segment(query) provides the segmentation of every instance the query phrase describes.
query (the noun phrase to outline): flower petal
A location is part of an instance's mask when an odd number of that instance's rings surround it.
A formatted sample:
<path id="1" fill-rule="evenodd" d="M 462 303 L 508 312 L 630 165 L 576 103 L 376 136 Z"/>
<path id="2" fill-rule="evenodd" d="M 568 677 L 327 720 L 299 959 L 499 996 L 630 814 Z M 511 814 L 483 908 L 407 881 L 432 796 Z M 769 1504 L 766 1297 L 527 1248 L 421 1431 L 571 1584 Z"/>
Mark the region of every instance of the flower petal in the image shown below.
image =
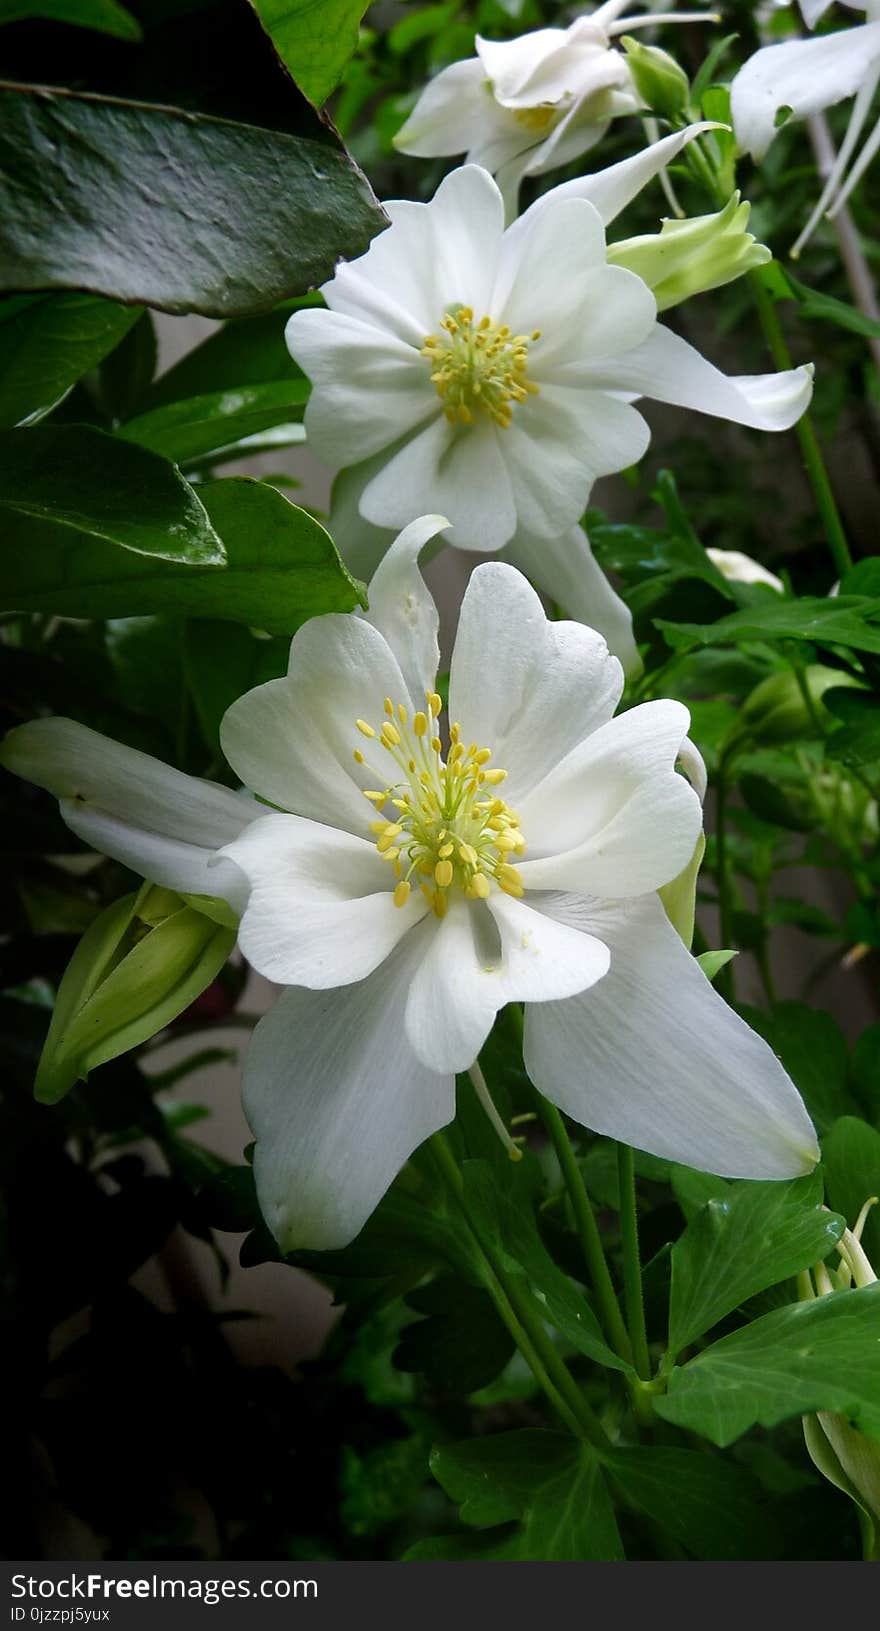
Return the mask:
<path id="1" fill-rule="evenodd" d="M 418 567 L 418 557 L 425 544 L 450 525 L 444 516 L 426 515 L 414 521 L 400 533 L 386 553 L 369 583 L 369 610 L 364 616 L 383 636 L 397 659 L 412 699 L 421 705 L 426 690 L 434 690 L 440 655 L 438 640 L 439 618 L 436 606 Z"/>
<path id="2" fill-rule="evenodd" d="M 691 125 L 641 150 L 632 157 L 593 173 L 561 184 L 538 198 L 523 215 L 512 231 L 525 233 L 531 220 L 553 200 L 568 198 L 585 199 L 594 205 L 605 225 L 609 225 L 652 179 L 672 161 L 686 144 L 705 131 L 719 127 L 717 122 L 705 121 Z"/>
<path id="3" fill-rule="evenodd" d="M 673 769 L 690 721 L 686 707 L 674 701 L 659 700 L 642 704 L 604 725 L 572 751 L 516 808 L 531 854 L 540 857 L 517 862 L 525 889 L 572 889 L 610 898 L 625 898 L 658 888 L 678 875 L 691 858 L 702 826 L 701 802 L 687 781 Z"/>
<path id="4" fill-rule="evenodd" d="M 411 1049 L 403 1023 L 404 1002 L 418 948 L 407 941 L 367 979 L 340 991 L 315 993 L 297 988 L 287 989 L 255 1030 L 244 1064 L 243 1108 L 257 1140 L 254 1165 L 260 1208 L 282 1249 L 329 1249 L 346 1245 L 358 1232 L 414 1149 L 455 1116 L 453 1075 L 439 1075 L 426 1068 Z"/>
<path id="5" fill-rule="evenodd" d="M 549 621 L 537 595 L 520 573 L 502 562 L 480 564 L 471 575 L 461 608 L 451 667 L 449 693 L 449 717 L 461 723 L 464 741 L 491 748 L 495 763 L 509 773 L 503 792 L 514 808 L 575 746 L 611 719 L 624 687 L 620 665 L 609 653 L 602 637 L 580 623 Z"/>
<path id="6" fill-rule="evenodd" d="M 247 959 L 260 974 L 277 983 L 325 990 L 365 979 L 393 950 L 399 941 L 427 912 L 424 898 L 418 893 L 401 908 L 395 907 L 392 893 L 395 880 L 392 870 L 368 840 L 296 816 L 271 813 L 257 820 L 221 854 L 238 865 L 252 887 L 239 932 L 239 942 Z"/>
<path id="7" fill-rule="evenodd" d="M 553 537 L 573 526 L 584 512 L 594 480 L 633 465 L 642 457 L 650 442 L 650 429 L 638 410 L 608 392 L 544 383 L 539 396 L 529 398 L 521 418 L 515 413 L 511 425 L 499 433 L 498 445 L 507 469 L 518 526 L 537 536 Z"/>
<path id="8" fill-rule="evenodd" d="M 60 799 L 63 819 L 84 841 L 154 882 L 183 893 L 216 895 L 227 900 L 240 911 L 248 889 L 239 870 L 228 864 L 209 872 L 208 865 L 218 849 L 241 833 L 260 813 L 253 800 L 210 782 L 188 776 L 139 751 L 116 742 L 70 719 L 50 718 L 32 721 L 9 733 L 0 750 L 0 760 L 7 769 L 47 790 Z"/>
<path id="9" fill-rule="evenodd" d="M 384 718 L 384 697 L 407 704 L 409 694 L 398 664 L 384 637 L 364 619 L 347 614 L 328 614 L 306 622 L 292 639 L 288 675 L 255 688 L 232 704 L 221 722 L 221 745 L 228 762 L 249 788 L 271 804 L 329 825 L 366 834 L 371 813 L 360 789 L 376 785 L 376 771 L 354 762 L 355 747 L 363 750 L 382 769 L 379 745 L 366 742 L 355 724 L 360 717 L 377 728 Z"/>
<path id="10" fill-rule="evenodd" d="M 318 457 L 334 467 L 353 463 L 371 456 L 440 411 L 440 402 L 430 381 L 430 367 L 415 347 L 387 331 L 340 312 L 311 309 L 292 314 L 285 331 L 289 350 L 311 380 L 313 389 L 304 415 L 308 437 Z"/>
<path id="11" fill-rule="evenodd" d="M 790 107 L 795 118 L 805 118 L 854 95 L 880 59 L 880 20 L 810 39 L 788 41 L 761 49 L 750 57 L 731 85 L 731 110 L 738 143 L 758 160 L 766 152 L 776 132 L 776 114 L 780 107 Z"/>
<path id="12" fill-rule="evenodd" d="M 350 571 L 367 582 L 373 576 L 394 537 L 394 528 L 375 526 L 360 514 L 360 499 L 365 488 L 387 461 L 389 454 L 384 450 L 379 454 L 339 472 L 333 483 L 328 530 Z"/>
<path id="13" fill-rule="evenodd" d="M 569 616 L 599 632 L 606 641 L 610 651 L 620 661 L 627 678 L 637 678 L 644 668 L 633 635 L 632 616 L 626 604 L 617 594 L 593 556 L 587 537 L 579 525 L 553 538 L 537 538 L 520 529 L 504 553 L 504 559 L 522 571 Z"/>
<path id="14" fill-rule="evenodd" d="M 604 976 L 610 963 L 605 946 L 593 936 L 562 926 L 530 905 L 495 892 L 487 902 L 469 902 L 461 896 L 453 897 L 413 978 L 406 1006 L 406 1031 L 419 1059 L 436 1071 L 465 1070 L 474 1062 L 491 1029 L 496 1012 L 510 1001 L 542 1001 L 581 990 Z"/>
<path id="15" fill-rule="evenodd" d="M 624 391 L 632 391 L 655 400 L 687 408 L 765 431 L 782 431 L 794 425 L 809 404 L 812 393 L 813 364 L 786 371 L 758 376 L 726 376 L 681 337 L 658 323 L 649 337 L 633 350 L 595 364 L 587 373 L 594 385 Z"/>
<path id="16" fill-rule="evenodd" d="M 454 428 L 442 416 L 405 443 L 370 481 L 361 495 L 361 512 L 371 524 L 386 526 L 404 526 L 416 515 L 427 511 L 445 514 L 455 532 L 451 541 L 457 546 L 486 552 L 501 549 L 514 532 L 517 520 L 508 466 L 499 449 L 499 435 L 510 435 L 486 423 Z"/>
<path id="17" fill-rule="evenodd" d="M 487 86 L 485 69 L 477 56 L 453 63 L 439 72 L 425 87 L 409 117 L 394 138 L 394 146 L 400 151 L 419 157 L 450 156 L 464 152 L 482 143 L 496 106 Z"/>
<path id="18" fill-rule="evenodd" d="M 585 78 L 593 68 L 599 74 L 599 88 L 604 82 L 602 72 L 608 53 L 606 36 L 588 17 L 578 18 L 568 29 L 548 28 L 532 31 L 508 41 L 491 41 L 476 35 L 476 49 L 495 98 L 509 108 L 531 109 L 539 104 L 554 103 L 581 90 Z"/>
<path id="19" fill-rule="evenodd" d="M 726 1176 L 771 1179 L 794 1176 L 810 1170 L 820 1155 L 813 1127 L 799 1094 L 770 1048 L 720 998 L 672 929 L 655 895 L 625 903 L 596 903 L 570 896 L 557 898 L 550 909 L 570 926 L 581 926 L 611 946 L 611 972 L 582 996 L 527 1008 L 524 1055 L 527 1072 L 539 1090 L 582 1125 L 667 1159 Z"/>

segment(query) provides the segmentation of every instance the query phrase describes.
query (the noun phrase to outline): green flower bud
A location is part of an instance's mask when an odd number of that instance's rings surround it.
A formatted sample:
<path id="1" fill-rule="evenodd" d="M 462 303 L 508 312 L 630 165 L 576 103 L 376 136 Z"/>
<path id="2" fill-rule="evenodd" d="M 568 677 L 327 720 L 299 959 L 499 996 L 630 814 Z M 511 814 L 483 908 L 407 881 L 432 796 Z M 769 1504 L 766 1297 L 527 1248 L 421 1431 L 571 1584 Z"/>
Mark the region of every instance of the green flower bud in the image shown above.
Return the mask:
<path id="1" fill-rule="evenodd" d="M 146 883 L 140 891 L 110 905 L 83 935 L 60 983 L 53 1014 L 37 1073 L 34 1095 L 43 1103 L 58 1102 L 78 1080 L 84 1080 L 92 1069 L 138 1046 L 169 1024 L 211 983 L 229 956 L 236 939 L 236 929 L 223 926 L 169 890 Z"/>
<path id="2" fill-rule="evenodd" d="M 705 836 L 701 831 L 691 860 L 679 875 L 657 891 L 667 916 L 687 948 L 691 947 L 694 931 L 697 878 L 706 848 Z"/>
<path id="3" fill-rule="evenodd" d="M 645 107 L 664 118 L 673 118 L 686 110 L 690 98 L 690 85 L 687 75 L 674 58 L 660 48 L 644 44 L 632 36 L 624 36 L 621 43 L 626 53 L 626 60 L 635 89 Z"/>
<path id="4" fill-rule="evenodd" d="M 813 707 L 809 707 L 795 673 L 791 669 L 774 673 L 757 685 L 747 698 L 740 713 L 743 731 L 755 740 L 766 744 L 791 741 L 797 738 L 816 735 L 816 718 L 823 726 L 832 724 L 832 717 L 821 701 L 824 692 L 832 687 L 851 686 L 859 688 L 861 683 L 855 676 L 817 664 L 806 668 L 802 676 Z"/>
<path id="5" fill-rule="evenodd" d="M 635 272 L 651 288 L 661 312 L 694 295 L 723 286 L 771 260 L 771 251 L 746 230 L 750 212 L 749 202 L 740 202 L 740 194 L 735 192 L 721 212 L 693 218 L 664 220 L 660 233 L 630 238 L 608 246 L 608 262 Z"/>

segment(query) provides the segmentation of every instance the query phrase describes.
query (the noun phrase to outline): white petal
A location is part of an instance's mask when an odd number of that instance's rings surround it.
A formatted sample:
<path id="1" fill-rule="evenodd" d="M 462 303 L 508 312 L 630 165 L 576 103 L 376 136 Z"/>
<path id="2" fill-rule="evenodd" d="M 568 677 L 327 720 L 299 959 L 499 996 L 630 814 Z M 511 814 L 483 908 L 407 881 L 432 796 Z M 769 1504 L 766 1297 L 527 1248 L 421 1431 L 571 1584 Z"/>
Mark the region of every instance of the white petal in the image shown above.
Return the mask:
<path id="1" fill-rule="evenodd" d="M 830 7 L 834 0 L 799 0 L 801 14 L 807 27 L 812 29 Z"/>
<path id="2" fill-rule="evenodd" d="M 718 127 L 717 123 L 701 122 L 687 127 L 643 149 L 632 157 L 593 173 L 564 183 L 538 198 L 516 225 L 517 233 L 526 231 L 530 221 L 553 200 L 568 198 L 585 199 L 594 205 L 605 225 L 609 225 L 651 180 L 672 161 L 686 144 L 705 131 Z"/>
<path id="3" fill-rule="evenodd" d="M 594 480 L 633 465 L 644 455 L 650 440 L 649 426 L 636 409 L 606 391 L 543 383 L 539 397 L 531 396 L 507 428 L 499 432 L 498 445 L 506 465 L 518 527 L 539 537 L 553 537 L 573 526 L 584 512 Z M 501 541 L 490 547 L 503 548 Z"/>
<path id="4" fill-rule="evenodd" d="M 439 660 L 439 617 L 436 606 L 418 567 L 418 557 L 425 544 L 450 525 L 444 516 L 426 514 L 410 524 L 395 539 L 369 583 L 369 607 L 366 618 L 383 636 L 397 659 L 411 696 L 421 706 L 425 691 L 434 689 Z"/>
<path id="5" fill-rule="evenodd" d="M 450 305 L 458 303 L 471 306 L 477 316 L 488 312 L 504 230 L 504 209 L 500 191 L 487 171 L 476 165 L 466 165 L 451 172 L 441 183 L 427 208 L 430 214 L 437 300 L 431 327 L 433 331 Z"/>
<path id="6" fill-rule="evenodd" d="M 612 654 L 619 659 L 627 678 L 637 678 L 644 668 L 633 635 L 632 616 L 625 602 L 618 596 L 593 556 L 587 537 L 581 527 L 575 526 L 553 538 L 537 538 L 521 530 L 506 548 L 504 558 L 527 574 L 539 589 L 556 602 L 567 615 L 598 631 L 604 638 Z"/>
<path id="7" fill-rule="evenodd" d="M 260 1205 L 267 1222 L 283 1248 L 329 1249 L 347 1244 L 358 1232 L 414 1149 L 454 1117 L 454 1078 L 427 1070 L 410 1048 L 403 1022 L 405 997 L 417 951 L 407 940 L 370 978 L 340 991 L 315 993 L 296 988 L 286 990 L 254 1032 L 245 1063 L 243 1097 L 245 1111 L 257 1141 L 254 1166 Z"/>
<path id="8" fill-rule="evenodd" d="M 601 70 L 607 51 L 607 41 L 601 30 L 594 27 L 589 18 L 580 18 L 568 29 L 548 28 L 534 31 L 505 42 L 489 41 L 477 35 L 476 46 L 485 74 L 491 83 L 494 96 L 506 107 L 528 109 L 540 104 L 556 102 L 579 91 L 591 68 Z"/>
<path id="9" fill-rule="evenodd" d="M 239 942 L 247 959 L 258 972 L 276 983 L 325 990 L 365 979 L 391 953 L 401 938 L 426 914 L 424 897 L 417 893 L 401 909 L 394 905 L 392 892 L 395 881 L 391 866 L 382 860 L 374 844 L 362 838 L 296 816 L 273 814 L 261 817 L 221 853 L 239 867 L 252 887 L 239 932 Z"/>
<path id="10" fill-rule="evenodd" d="M 451 665 L 449 696 L 450 718 L 461 722 L 464 740 L 493 750 L 493 763 L 509 772 L 503 791 L 513 808 L 578 744 L 611 718 L 622 693 L 622 671 L 599 635 L 581 624 L 549 621 L 537 595 L 518 571 L 505 564 L 494 562 L 479 565 L 472 574 L 463 600 Z"/>
<path id="11" fill-rule="evenodd" d="M 371 456 L 440 411 L 440 401 L 430 380 L 430 366 L 417 350 L 389 332 L 339 312 L 312 309 L 292 314 L 286 329 L 288 349 L 311 380 L 313 389 L 304 415 L 308 437 L 318 457 L 334 466 L 354 463 Z"/>
<path id="12" fill-rule="evenodd" d="M 596 211 L 579 200 L 562 200 L 534 216 L 528 231 L 506 234 L 492 297 L 492 312 L 498 321 L 502 316 L 514 333 L 529 333 L 537 327 L 542 329 L 542 341 L 529 349 L 530 374 L 542 350 L 557 339 L 557 332 L 574 323 L 582 306 L 590 307 L 582 292 L 581 281 L 597 270 L 606 271 L 604 229 Z M 580 335 L 573 335 L 576 344 Z"/>
<path id="13" fill-rule="evenodd" d="M 589 371 L 594 384 L 630 392 L 766 431 L 782 431 L 794 425 L 809 404 L 812 393 L 812 365 L 762 376 L 726 376 L 676 333 L 658 324 L 646 341 L 627 353 L 598 363 Z"/>
<path id="14" fill-rule="evenodd" d="M 474 1062 L 490 1031 L 497 1011 L 511 1001 L 545 1001 L 584 989 L 605 974 L 610 963 L 605 946 L 593 936 L 563 927 L 531 906 L 495 892 L 485 904 L 453 896 L 413 979 L 406 1006 L 407 1035 L 421 1060 L 436 1071 L 465 1070 Z"/>
<path id="15" fill-rule="evenodd" d="M 612 898 L 626 898 L 659 887 L 677 875 L 691 858 L 703 822 L 700 801 L 688 782 L 672 768 L 690 724 L 688 712 L 679 702 L 660 700 L 641 704 L 603 726 L 573 751 L 516 807 L 532 858 L 517 863 L 525 888 L 577 890 Z"/>
<path id="16" fill-rule="evenodd" d="M 252 800 L 215 784 L 188 776 L 139 751 L 115 742 L 70 719 L 37 719 L 9 733 L 0 751 L 0 760 L 8 770 L 44 788 L 61 800 L 61 811 L 68 825 L 89 844 L 157 883 L 185 893 L 218 895 L 241 909 L 246 892 L 245 880 L 231 865 L 210 874 L 206 868 L 217 849 L 241 833 L 260 812 Z"/>
<path id="17" fill-rule="evenodd" d="M 484 139 L 487 127 L 493 124 L 494 101 L 487 86 L 485 70 L 478 57 L 452 63 L 435 76 L 424 89 L 408 119 L 394 138 L 394 146 L 403 152 L 419 157 L 450 156 L 470 150 Z"/>
<path id="18" fill-rule="evenodd" d="M 537 1088 L 582 1125 L 665 1158 L 726 1176 L 771 1179 L 795 1176 L 811 1169 L 819 1155 L 814 1131 L 799 1094 L 769 1047 L 723 1002 L 684 947 L 655 896 L 622 904 L 598 905 L 571 897 L 557 897 L 553 910 L 563 921 L 595 933 L 611 947 L 611 970 L 606 977 L 582 996 L 527 1008 L 524 1056 L 527 1071 Z"/>
<path id="19" fill-rule="evenodd" d="M 293 637 L 288 675 L 255 688 L 234 702 L 223 718 L 220 734 L 224 755 L 243 782 L 263 799 L 287 811 L 361 834 L 367 833 L 371 810 L 360 789 L 374 787 L 388 755 L 361 735 L 355 722 L 360 718 L 378 728 L 384 718 L 384 698 L 411 703 L 401 671 L 384 637 L 364 619 L 347 614 L 330 614 L 309 620 Z M 354 761 L 354 749 L 362 750 L 376 766 L 374 773 Z"/>
<path id="20" fill-rule="evenodd" d="M 756 158 L 763 157 L 776 132 L 776 114 L 779 107 L 791 107 L 794 117 L 805 118 L 854 95 L 880 58 L 880 22 L 874 22 L 807 40 L 788 41 L 758 50 L 737 74 L 731 88 L 731 110 L 738 143 Z"/>
<path id="21" fill-rule="evenodd" d="M 510 435 L 487 423 L 453 428 L 442 416 L 403 445 L 365 487 L 361 499 L 361 513 L 375 525 L 402 526 L 424 511 L 445 514 L 454 530 L 451 540 L 456 546 L 487 552 L 501 549 L 515 530 L 517 519 L 507 465 L 499 450 L 499 435 Z"/>

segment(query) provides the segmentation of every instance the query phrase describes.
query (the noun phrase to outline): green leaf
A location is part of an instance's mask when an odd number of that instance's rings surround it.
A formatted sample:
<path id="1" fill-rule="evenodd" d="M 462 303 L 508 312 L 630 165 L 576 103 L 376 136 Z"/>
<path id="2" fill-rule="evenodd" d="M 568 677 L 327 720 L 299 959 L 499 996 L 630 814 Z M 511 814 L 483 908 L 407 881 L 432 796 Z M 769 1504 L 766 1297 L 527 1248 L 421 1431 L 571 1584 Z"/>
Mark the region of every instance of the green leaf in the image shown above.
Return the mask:
<path id="1" fill-rule="evenodd" d="M 122 438 L 152 450 L 177 463 L 195 462 L 270 427 L 300 420 L 309 394 L 309 383 L 301 377 L 289 380 L 235 388 L 163 405 L 130 420 L 118 433 Z"/>
<path id="2" fill-rule="evenodd" d="M 331 611 L 347 611 L 364 601 L 364 592 L 345 569 L 325 528 L 275 489 L 246 477 L 199 484 L 199 496 L 226 550 L 226 570 L 185 568 L 154 558 L 148 562 L 127 552 L 111 553 L 86 535 L 58 526 L 37 525 L 24 516 L 16 534 L 20 546 L 2 558 L 1 601 L 22 611 L 40 610 L 80 617 L 118 617 L 168 612 L 241 622 L 277 634 L 292 634 L 305 618 Z M 155 454 L 119 443 L 130 456 L 162 465 Z M 33 437 L 37 431 L 19 433 Z"/>
<path id="3" fill-rule="evenodd" d="M 838 327 L 868 338 L 880 338 L 880 321 L 870 317 L 847 303 L 827 294 L 810 288 L 795 278 L 786 267 L 784 274 L 786 281 L 799 305 L 798 316 L 805 321 L 816 320 L 829 322 Z"/>
<path id="4" fill-rule="evenodd" d="M 708 979 L 713 982 L 722 968 L 726 966 L 737 954 L 736 950 L 718 950 L 714 951 L 708 951 L 699 955 L 695 959 Z"/>
<path id="5" fill-rule="evenodd" d="M 880 1283 L 863 1288 L 839 1292 L 768 1313 L 697 1355 L 688 1364 L 672 1372 L 667 1395 L 654 1400 L 655 1411 L 665 1419 L 726 1447 L 754 1425 L 770 1428 L 796 1415 L 825 1410 L 840 1413 L 874 1439 L 880 1436 Z"/>
<path id="6" fill-rule="evenodd" d="M 880 1131 L 857 1117 L 845 1116 L 835 1122 L 823 1142 L 823 1159 L 829 1203 L 853 1225 L 866 1200 L 873 1196 L 880 1197 Z M 873 1207 L 868 1214 L 862 1238 L 868 1256 L 876 1270 L 880 1273 L 880 1207 Z"/>
<path id="7" fill-rule="evenodd" d="M 347 63 L 356 49 L 360 22 L 370 0 L 251 0 L 254 9 L 295 82 L 316 107 L 322 106 L 341 79 Z"/>
<path id="8" fill-rule="evenodd" d="M 55 407 L 74 383 L 110 353 L 139 318 L 140 311 L 86 294 L 62 294 L 58 295 L 14 297 L 0 303 L 0 429 L 39 419 Z"/>
<path id="9" fill-rule="evenodd" d="M 808 831 L 811 825 L 790 802 L 781 788 L 764 776 L 746 770 L 739 778 L 739 788 L 746 805 L 762 820 L 775 827 L 781 827 L 788 831 Z"/>
<path id="10" fill-rule="evenodd" d="M 798 1002 L 781 1002 L 769 1014 L 754 1008 L 743 1009 L 743 1015 L 776 1052 L 801 1093 L 821 1134 L 839 1114 L 851 1106 L 847 1091 L 848 1053 L 846 1041 L 838 1025 L 829 1013 Z"/>
<path id="11" fill-rule="evenodd" d="M 506 1270 L 526 1278 L 533 1293 L 545 1310 L 547 1318 L 579 1352 L 605 1366 L 624 1371 L 632 1369 L 605 1344 L 597 1319 L 582 1293 L 552 1259 L 538 1233 L 528 1178 L 506 1163 L 500 1182 L 487 1161 L 465 1160 L 461 1167 L 467 1208 L 486 1239 L 503 1254 Z"/>
<path id="12" fill-rule="evenodd" d="M 880 1021 L 864 1029 L 853 1047 L 851 1065 L 854 1087 L 862 1105 L 870 1111 L 880 1110 Z"/>
<path id="13" fill-rule="evenodd" d="M 144 408 L 152 409 L 186 399 L 266 383 L 302 379 L 302 372 L 293 360 L 285 345 L 284 332 L 287 316 L 295 310 L 323 303 L 316 294 L 291 302 L 257 317 L 235 319 L 225 323 L 199 345 L 188 352 L 153 384 Z"/>
<path id="14" fill-rule="evenodd" d="M 712 1198 L 692 1220 L 673 1248 L 668 1352 L 673 1357 L 752 1296 L 826 1257 L 842 1234 L 846 1221 L 824 1210 L 822 1176 L 816 1173 L 787 1182 L 742 1182 L 731 1186 L 723 1197 Z"/>
<path id="15" fill-rule="evenodd" d="M 104 33 L 126 41 L 137 42 L 142 38 L 141 28 L 134 16 L 115 0 L 0 0 L 0 25 L 27 19 L 39 19 L 55 21 Z"/>
<path id="16" fill-rule="evenodd" d="M 423 1373 L 430 1385 L 439 1389 L 466 1395 L 492 1382 L 504 1368 L 515 1351 L 515 1343 L 497 1313 L 491 1297 L 483 1288 L 450 1276 L 442 1276 L 408 1294 L 406 1301 L 408 1306 L 426 1317 L 406 1327 L 392 1359 L 398 1370 Z"/>
<path id="17" fill-rule="evenodd" d="M 340 255 L 354 258 L 386 222 L 366 181 L 349 157 L 317 123 L 314 138 L 177 109 L 35 86 L 0 85 L 0 208 L 5 224 L 0 259 L 0 290 L 75 288 L 172 312 L 194 311 L 218 318 L 261 312 L 328 279 Z"/>
<path id="18" fill-rule="evenodd" d="M 108 561 L 107 544 L 117 545 L 137 558 L 128 562 L 134 573 L 144 572 L 143 557 L 204 567 L 220 566 L 227 556 L 199 497 L 174 466 L 158 456 L 88 426 L 64 425 L 0 432 L 0 510 L 7 512 L 7 550 L 0 572 L 3 603 L 26 611 L 28 593 L 40 583 L 43 563 L 31 522 L 49 524 L 75 572 L 74 539 L 88 542 L 101 564 Z"/>
<path id="19" fill-rule="evenodd" d="M 774 1522 L 762 1486 L 751 1473 L 727 1459 L 693 1450 L 647 1445 L 615 1450 L 607 1462 L 612 1484 L 619 1486 L 625 1496 L 698 1559 L 706 1561 L 772 1559 L 778 1556 Z"/>
<path id="20" fill-rule="evenodd" d="M 655 623 L 675 649 L 688 649 L 694 646 L 722 644 L 771 639 L 796 639 L 823 646 L 843 646 L 854 650 L 880 653 L 880 629 L 874 621 L 880 616 L 880 597 L 844 595 L 836 597 L 768 598 L 766 603 L 753 605 L 709 624 L 689 624 L 657 619 Z"/>
<path id="21" fill-rule="evenodd" d="M 186 677 L 206 743 L 214 754 L 220 751 L 219 727 L 225 712 L 239 696 L 268 680 L 281 677 L 286 673 L 290 643 L 284 638 L 262 639 L 245 626 L 225 624 L 217 620 L 198 619 L 188 622 L 185 628 L 183 647 Z"/>
<path id="22" fill-rule="evenodd" d="M 525 1561 L 620 1560 L 623 1553 L 608 1491 L 599 1462 L 592 1450 L 561 1434 L 525 1429 L 442 1447 L 431 1453 L 431 1469 L 444 1490 L 460 1507 L 463 1522 L 486 1528 L 519 1519 L 521 1525 L 512 1550 L 504 1554 Z"/>
<path id="23" fill-rule="evenodd" d="M 880 701 L 868 692 L 836 687 L 825 693 L 823 701 L 829 711 L 844 723 L 825 740 L 825 758 L 856 769 L 880 762 Z"/>

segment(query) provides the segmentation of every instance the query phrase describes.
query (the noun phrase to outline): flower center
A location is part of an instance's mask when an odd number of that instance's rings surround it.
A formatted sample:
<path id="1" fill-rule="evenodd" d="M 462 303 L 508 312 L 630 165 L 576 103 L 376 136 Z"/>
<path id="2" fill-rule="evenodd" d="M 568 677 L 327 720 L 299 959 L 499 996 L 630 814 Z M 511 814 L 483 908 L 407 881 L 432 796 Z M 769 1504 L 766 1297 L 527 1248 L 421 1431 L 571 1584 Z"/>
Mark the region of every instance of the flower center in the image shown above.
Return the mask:
<path id="1" fill-rule="evenodd" d="M 533 106 L 514 110 L 514 116 L 516 123 L 530 134 L 543 135 L 558 121 L 573 99 L 569 94 L 558 103 L 540 103 Z"/>
<path id="2" fill-rule="evenodd" d="M 512 335 L 508 325 L 499 325 L 486 315 L 476 322 L 471 307 L 459 306 L 445 315 L 440 324 L 441 334 L 427 336 L 420 352 L 431 364 L 431 379 L 444 406 L 446 417 L 451 423 L 472 424 L 479 413 L 485 414 L 503 429 L 510 425 L 513 407 L 539 391 L 539 387 L 527 376 L 529 346 L 540 338 L 540 329 L 529 335 Z"/>
<path id="3" fill-rule="evenodd" d="M 449 890 L 458 889 L 470 899 L 486 899 L 493 884 L 511 896 L 523 896 L 522 878 L 509 857 L 523 854 L 526 845 L 516 816 L 493 791 L 506 777 L 506 771 L 489 767 L 492 750 L 462 743 L 459 724 L 451 724 L 449 753 L 444 763 L 436 723 L 442 704 L 438 694 L 426 692 L 427 707 L 410 718 L 406 706 L 384 699 L 385 718 L 378 729 L 360 718 L 355 722 L 362 735 L 382 749 L 398 768 L 399 775 L 386 785 L 364 791 L 364 796 L 376 808 L 377 818 L 370 823 L 379 853 L 393 867 L 397 882 L 394 892 L 395 906 L 404 907 L 416 882 L 436 915 L 442 918 L 447 910 Z M 354 754 L 357 763 L 376 770 L 359 747 Z M 384 782 L 384 766 L 376 778 Z"/>

